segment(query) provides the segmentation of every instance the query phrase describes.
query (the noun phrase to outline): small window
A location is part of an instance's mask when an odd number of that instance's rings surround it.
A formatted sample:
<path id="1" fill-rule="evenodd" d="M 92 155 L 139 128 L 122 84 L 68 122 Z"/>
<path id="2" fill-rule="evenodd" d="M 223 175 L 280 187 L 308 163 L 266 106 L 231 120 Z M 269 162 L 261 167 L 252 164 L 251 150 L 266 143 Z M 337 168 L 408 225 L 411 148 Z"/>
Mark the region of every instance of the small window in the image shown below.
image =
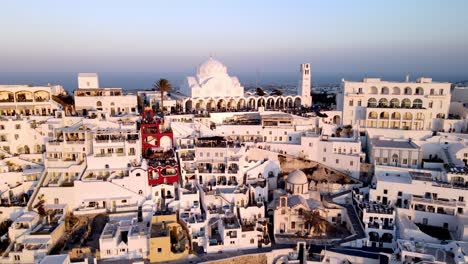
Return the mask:
<path id="1" fill-rule="evenodd" d="M 127 200 L 121 200 L 121 203 L 127 203 Z"/>
<path id="2" fill-rule="evenodd" d="M 386 189 L 384 189 L 383 193 L 386 194 L 388 194 L 388 190 Z"/>
<path id="3" fill-rule="evenodd" d="M 157 251 L 159 253 L 163 252 L 162 251 L 162 248 L 158 248 Z"/>
<path id="4" fill-rule="evenodd" d="M 136 173 L 136 177 L 140 177 L 142 175 L 140 173 Z"/>
<path id="5" fill-rule="evenodd" d="M 20 124 L 16 124 L 15 127 L 17 129 L 21 129 L 21 125 Z"/>

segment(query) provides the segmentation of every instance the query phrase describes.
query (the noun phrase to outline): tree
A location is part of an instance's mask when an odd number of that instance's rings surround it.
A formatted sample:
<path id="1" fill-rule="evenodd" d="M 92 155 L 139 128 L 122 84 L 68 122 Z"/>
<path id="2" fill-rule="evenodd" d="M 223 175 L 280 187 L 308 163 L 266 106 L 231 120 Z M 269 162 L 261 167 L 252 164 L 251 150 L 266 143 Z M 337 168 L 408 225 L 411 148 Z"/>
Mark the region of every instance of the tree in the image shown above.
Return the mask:
<path id="1" fill-rule="evenodd" d="M 308 233 L 311 235 L 321 235 L 327 232 L 329 224 L 327 220 L 321 216 L 318 210 L 315 210 L 311 211 L 305 210 L 303 213 L 304 221 L 309 231 Z"/>
<path id="2" fill-rule="evenodd" d="M 161 96 L 161 100 L 160 107 L 161 112 L 165 111 L 164 110 L 163 99 L 164 101 L 164 94 L 165 92 L 169 92 L 172 90 L 172 86 L 167 79 L 159 79 L 158 81 L 154 83 L 153 87 L 154 91 L 159 91 Z"/>
<path id="3" fill-rule="evenodd" d="M 261 96 L 265 96 L 265 94 L 266 94 L 262 88 L 258 87 L 256 89 L 256 95 Z"/>
<path id="4" fill-rule="evenodd" d="M 339 127 L 336 129 L 336 133 L 337 137 L 341 137 L 341 134 L 343 130 L 341 127 Z"/>
<path id="5" fill-rule="evenodd" d="M 277 89 L 273 89 L 273 92 L 272 90 L 271 95 L 278 96 L 284 95 L 283 94 L 283 92 L 281 90 Z"/>
<path id="6" fill-rule="evenodd" d="M 348 125 L 344 127 L 345 129 L 345 134 L 349 137 L 351 136 L 352 132 L 352 126 L 350 125 Z"/>

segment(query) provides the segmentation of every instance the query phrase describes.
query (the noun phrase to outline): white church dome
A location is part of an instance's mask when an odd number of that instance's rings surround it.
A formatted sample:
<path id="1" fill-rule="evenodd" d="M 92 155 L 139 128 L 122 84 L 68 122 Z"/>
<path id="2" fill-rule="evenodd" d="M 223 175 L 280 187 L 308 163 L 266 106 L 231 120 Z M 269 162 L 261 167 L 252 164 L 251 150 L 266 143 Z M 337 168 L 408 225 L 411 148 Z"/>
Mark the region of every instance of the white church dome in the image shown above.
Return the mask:
<path id="1" fill-rule="evenodd" d="M 297 169 L 288 174 L 287 182 L 291 184 L 298 185 L 306 184 L 309 182 L 305 173 L 298 169 Z"/>
<path id="2" fill-rule="evenodd" d="M 203 77 L 207 77 L 221 75 L 227 75 L 227 68 L 220 62 L 210 57 L 207 61 L 201 64 L 198 69 L 198 75 Z"/>

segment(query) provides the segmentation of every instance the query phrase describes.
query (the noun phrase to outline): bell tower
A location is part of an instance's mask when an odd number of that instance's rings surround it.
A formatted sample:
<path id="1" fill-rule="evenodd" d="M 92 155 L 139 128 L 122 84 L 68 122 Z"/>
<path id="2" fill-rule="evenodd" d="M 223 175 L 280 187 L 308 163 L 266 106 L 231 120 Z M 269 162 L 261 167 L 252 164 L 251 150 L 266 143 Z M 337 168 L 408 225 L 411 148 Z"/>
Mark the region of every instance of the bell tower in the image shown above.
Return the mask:
<path id="1" fill-rule="evenodd" d="M 299 83 L 297 88 L 297 92 L 301 97 L 301 105 L 305 107 L 310 107 L 312 106 L 311 85 L 310 64 L 309 63 L 305 63 L 300 65 L 300 78 Z"/>

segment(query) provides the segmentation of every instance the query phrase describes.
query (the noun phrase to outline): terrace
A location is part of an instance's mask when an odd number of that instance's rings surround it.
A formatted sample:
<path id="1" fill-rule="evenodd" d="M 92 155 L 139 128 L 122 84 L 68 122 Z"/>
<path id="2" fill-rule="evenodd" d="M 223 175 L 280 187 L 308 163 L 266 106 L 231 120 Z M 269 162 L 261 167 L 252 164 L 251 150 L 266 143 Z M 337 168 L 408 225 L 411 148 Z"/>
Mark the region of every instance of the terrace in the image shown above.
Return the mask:
<path id="1" fill-rule="evenodd" d="M 412 201 L 414 202 L 427 204 L 431 204 L 444 206 L 455 207 L 465 207 L 466 205 L 467 204 L 463 201 L 458 201 L 454 199 L 450 200 L 451 199 L 445 199 L 441 198 L 435 199 L 427 198 L 420 196 L 417 195 L 413 195 L 412 197 Z"/>
<path id="2" fill-rule="evenodd" d="M 382 214 L 389 214 L 389 215 L 393 214 L 394 211 L 395 210 L 387 205 L 384 205 L 380 203 L 374 202 L 369 202 L 365 201 L 358 204 L 359 208 L 369 213 Z"/>
<path id="3" fill-rule="evenodd" d="M 228 213 L 222 220 L 223 220 L 223 224 L 226 230 L 227 229 L 239 229 L 241 226 L 238 219 L 235 215 L 231 214 Z"/>
<path id="4" fill-rule="evenodd" d="M 203 148 L 227 148 L 225 147 L 232 148 L 240 148 L 241 146 L 240 142 L 228 141 L 223 137 L 217 136 L 212 136 L 214 137 L 210 137 L 198 138 L 195 144 L 196 147 Z"/>
<path id="5" fill-rule="evenodd" d="M 410 171 L 409 173 L 410 177 L 414 180 L 423 181 L 427 181 L 432 182 L 433 180 L 431 173 L 424 172 Z"/>
<path id="6" fill-rule="evenodd" d="M 147 159 L 148 159 L 148 164 L 150 167 L 167 166 L 175 166 L 177 165 L 177 161 L 174 154 L 173 150 L 163 152 L 163 151 L 152 152 Z"/>

